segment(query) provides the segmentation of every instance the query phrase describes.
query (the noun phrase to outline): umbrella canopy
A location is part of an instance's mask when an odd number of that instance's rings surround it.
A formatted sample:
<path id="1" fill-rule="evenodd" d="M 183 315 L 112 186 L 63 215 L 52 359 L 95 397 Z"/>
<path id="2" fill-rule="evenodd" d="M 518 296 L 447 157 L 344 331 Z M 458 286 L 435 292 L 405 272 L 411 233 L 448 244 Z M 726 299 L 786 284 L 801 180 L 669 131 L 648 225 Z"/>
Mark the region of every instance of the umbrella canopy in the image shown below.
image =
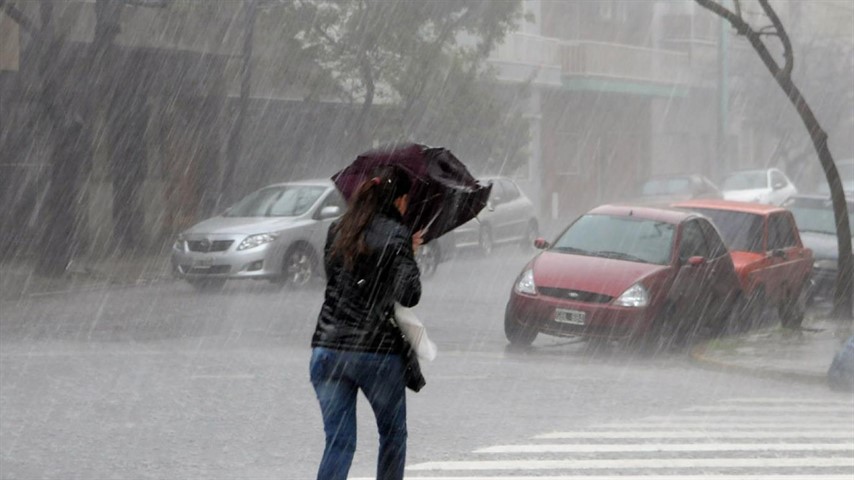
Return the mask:
<path id="1" fill-rule="evenodd" d="M 408 174 L 412 181 L 408 208 L 403 222 L 414 231 L 426 229 L 423 238 L 426 243 L 450 231 L 475 217 L 486 205 L 492 185 L 483 185 L 473 177 L 463 163 L 445 148 L 430 147 L 419 144 L 410 143 L 368 151 L 358 156 L 354 162 L 331 177 L 337 187 L 348 201 L 363 182 L 371 178 L 376 168 L 388 165 L 396 165 Z"/>

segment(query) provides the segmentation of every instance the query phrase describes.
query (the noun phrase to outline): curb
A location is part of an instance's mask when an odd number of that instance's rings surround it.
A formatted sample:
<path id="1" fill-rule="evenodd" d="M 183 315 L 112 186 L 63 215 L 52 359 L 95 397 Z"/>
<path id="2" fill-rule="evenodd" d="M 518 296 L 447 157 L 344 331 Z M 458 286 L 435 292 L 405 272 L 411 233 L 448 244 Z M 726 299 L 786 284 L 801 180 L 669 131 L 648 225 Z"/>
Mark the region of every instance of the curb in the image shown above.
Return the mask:
<path id="1" fill-rule="evenodd" d="M 704 343 L 691 349 L 691 357 L 694 362 L 704 368 L 712 370 L 733 373 L 738 373 L 760 378 L 768 378 L 778 380 L 796 381 L 802 383 L 810 385 L 827 385 L 827 377 L 823 374 L 814 374 L 780 369 L 776 369 L 765 367 L 752 367 L 724 361 L 707 355 L 708 343 Z"/>

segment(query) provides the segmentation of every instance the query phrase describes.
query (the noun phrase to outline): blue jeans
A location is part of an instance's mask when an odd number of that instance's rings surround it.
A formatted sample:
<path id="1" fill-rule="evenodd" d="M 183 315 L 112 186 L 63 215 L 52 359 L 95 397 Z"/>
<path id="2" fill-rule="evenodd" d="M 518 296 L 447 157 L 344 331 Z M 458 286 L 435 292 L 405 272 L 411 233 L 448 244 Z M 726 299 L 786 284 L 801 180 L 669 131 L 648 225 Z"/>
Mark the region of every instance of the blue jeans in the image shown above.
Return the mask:
<path id="1" fill-rule="evenodd" d="M 379 451 L 377 467 L 377 480 L 403 480 L 407 438 L 404 369 L 403 362 L 400 355 L 355 352 L 316 347 L 312 349 L 310 365 L 310 378 L 319 401 L 323 418 L 326 444 L 317 479 L 322 480 L 346 480 L 356 448 L 356 415 L 357 393 L 360 388 L 373 409 L 379 434 Z"/>

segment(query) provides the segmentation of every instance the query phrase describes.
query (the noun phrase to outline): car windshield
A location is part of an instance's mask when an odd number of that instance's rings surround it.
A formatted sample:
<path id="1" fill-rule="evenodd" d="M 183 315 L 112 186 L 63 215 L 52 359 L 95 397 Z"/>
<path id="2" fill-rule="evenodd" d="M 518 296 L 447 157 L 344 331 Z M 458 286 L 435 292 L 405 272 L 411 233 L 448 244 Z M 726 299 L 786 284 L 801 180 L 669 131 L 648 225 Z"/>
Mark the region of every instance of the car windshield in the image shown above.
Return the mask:
<path id="1" fill-rule="evenodd" d="M 787 208 L 791 211 L 795 218 L 798 229 L 802 232 L 812 232 L 836 235 L 836 225 L 834 213 L 829 199 L 820 203 L 816 202 L 803 203 L 797 202 L 787 204 Z M 849 225 L 854 226 L 854 211 L 852 211 L 852 205 L 849 204 Z"/>
<path id="2" fill-rule="evenodd" d="M 760 253 L 764 251 L 763 236 L 763 216 L 749 213 L 710 209 L 692 209 L 710 218 L 720 232 L 721 236 L 730 250 L 739 251 L 744 251 Z"/>
<path id="3" fill-rule="evenodd" d="M 320 186 L 302 186 L 288 185 L 263 188 L 245 197 L 226 212 L 223 216 L 230 217 L 273 217 L 296 216 L 304 214 L 313 205 L 327 188 Z"/>
<path id="4" fill-rule="evenodd" d="M 566 253 L 589 256 L 596 256 L 645 263 L 665 265 L 670 263 L 674 228 L 672 224 L 645 219 L 619 216 L 589 214 L 581 217 L 563 233 L 550 250 Z"/>
<path id="5" fill-rule="evenodd" d="M 767 177 L 765 171 L 750 171 L 748 172 L 740 172 L 731 174 L 725 178 L 721 185 L 723 190 L 745 190 L 765 188 L 767 187 Z"/>
<path id="6" fill-rule="evenodd" d="M 685 194 L 691 192 L 691 183 L 690 179 L 683 177 L 677 177 L 675 178 L 669 178 L 651 179 L 644 183 L 642 190 L 642 194 L 647 196 L 677 194 Z"/>

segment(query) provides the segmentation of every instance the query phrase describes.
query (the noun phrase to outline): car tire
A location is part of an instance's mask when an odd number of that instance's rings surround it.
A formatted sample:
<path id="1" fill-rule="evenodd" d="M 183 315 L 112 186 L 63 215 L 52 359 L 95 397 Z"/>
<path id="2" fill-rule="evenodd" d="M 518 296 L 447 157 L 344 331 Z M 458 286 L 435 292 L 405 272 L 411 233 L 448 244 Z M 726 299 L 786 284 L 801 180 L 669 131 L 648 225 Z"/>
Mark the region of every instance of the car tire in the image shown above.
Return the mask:
<path id="1" fill-rule="evenodd" d="M 804 318 L 806 306 L 804 296 L 804 288 L 803 286 L 796 292 L 787 291 L 787 293 L 781 301 L 777 311 L 780 318 L 781 324 L 784 328 L 793 329 L 800 329 Z"/>
<path id="2" fill-rule="evenodd" d="M 512 346 L 525 347 L 531 345 L 538 335 L 538 330 L 529 326 L 520 324 L 509 312 L 505 312 L 504 329 L 506 338 Z"/>
<path id="3" fill-rule="evenodd" d="M 419 250 L 416 254 L 416 260 L 422 278 L 429 278 L 433 276 L 437 270 L 441 254 L 438 246 L 436 245 L 426 244 L 421 246 Z"/>
<path id="4" fill-rule="evenodd" d="M 691 318 L 678 318 L 675 306 L 671 303 L 667 303 L 655 318 L 650 329 L 644 339 L 644 350 L 652 354 L 670 351 L 683 346 L 687 340 L 689 329 L 691 322 Z"/>
<path id="5" fill-rule="evenodd" d="M 748 331 L 762 324 L 764 313 L 767 307 L 767 301 L 764 288 L 760 286 L 750 295 L 740 295 L 737 307 L 736 305 L 739 324 L 738 330 L 742 332 Z"/>
<path id="6" fill-rule="evenodd" d="M 216 292 L 222 290 L 226 282 L 226 278 L 197 278 L 189 279 L 189 278 L 185 280 L 195 289 L 200 292 Z"/>
<path id="7" fill-rule="evenodd" d="M 318 265 L 317 257 L 311 248 L 305 245 L 295 245 L 289 248 L 283 259 L 281 276 L 275 279 L 274 283 L 292 288 L 301 288 L 306 287 L 316 280 L 318 273 L 317 269 Z"/>
<path id="8" fill-rule="evenodd" d="M 478 237 L 478 244 L 480 253 L 484 256 L 488 256 L 492 254 L 494 247 L 493 236 L 490 228 L 486 225 L 482 225 L 479 230 Z"/>

